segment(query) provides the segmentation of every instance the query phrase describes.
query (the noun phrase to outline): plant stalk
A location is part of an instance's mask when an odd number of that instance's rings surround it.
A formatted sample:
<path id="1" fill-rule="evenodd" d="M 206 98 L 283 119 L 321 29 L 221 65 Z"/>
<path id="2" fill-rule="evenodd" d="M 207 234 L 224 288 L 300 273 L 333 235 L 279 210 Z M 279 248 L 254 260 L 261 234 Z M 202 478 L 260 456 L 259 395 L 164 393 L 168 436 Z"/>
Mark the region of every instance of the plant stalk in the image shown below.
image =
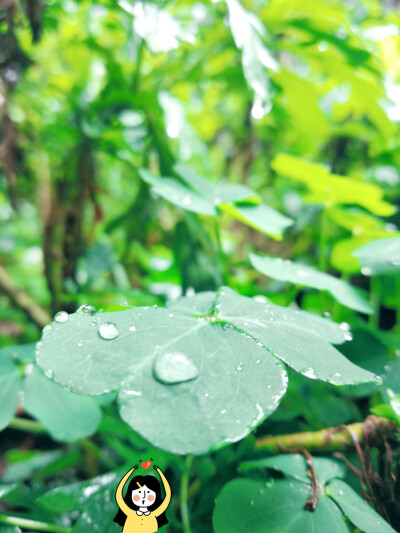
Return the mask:
<path id="1" fill-rule="evenodd" d="M 188 505 L 188 494 L 190 474 L 193 459 L 193 455 L 187 455 L 185 460 L 183 473 L 182 474 L 180 488 L 180 506 L 182 525 L 184 533 L 191 533 Z"/>
<path id="2" fill-rule="evenodd" d="M 38 434 L 45 433 L 46 429 L 44 425 L 39 422 L 32 420 L 17 417 L 13 417 L 7 427 L 14 429 Z"/>
<path id="3" fill-rule="evenodd" d="M 256 448 L 264 449 L 272 453 L 278 453 L 287 450 L 291 450 L 299 448 L 303 448 L 309 451 L 336 451 L 343 450 L 354 447 L 354 442 L 348 430 L 338 427 L 334 427 L 312 432 L 306 432 L 282 435 L 267 436 L 256 439 L 255 444 Z M 379 417 L 369 417 L 368 420 L 373 420 L 375 427 L 379 427 L 381 430 L 398 431 L 396 423 L 388 419 Z M 354 433 L 360 443 L 364 441 L 363 432 L 365 421 L 348 425 L 347 428 Z"/>
<path id="4" fill-rule="evenodd" d="M 21 527 L 21 528 L 39 531 L 55 533 L 71 533 L 71 528 L 65 527 L 60 525 L 52 524 L 47 523 L 39 521 L 16 516 L 2 515 L 0 513 L 0 523 L 15 526 Z"/>

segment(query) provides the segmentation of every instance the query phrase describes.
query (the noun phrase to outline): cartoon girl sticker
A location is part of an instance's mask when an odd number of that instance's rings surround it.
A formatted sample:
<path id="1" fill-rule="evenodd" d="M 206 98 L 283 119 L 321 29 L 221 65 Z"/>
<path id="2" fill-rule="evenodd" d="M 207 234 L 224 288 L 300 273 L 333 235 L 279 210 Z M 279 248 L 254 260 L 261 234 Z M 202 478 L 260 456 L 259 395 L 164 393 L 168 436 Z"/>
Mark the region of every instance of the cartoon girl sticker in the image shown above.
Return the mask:
<path id="1" fill-rule="evenodd" d="M 124 498 L 122 492 L 125 484 L 135 469 L 139 468 L 136 464 L 122 479 L 119 484 L 116 493 L 116 502 L 120 508 L 113 521 L 123 527 L 122 533 L 134 533 L 138 532 L 147 533 L 152 533 L 156 532 L 164 525 L 168 523 L 165 513 L 171 499 L 171 491 L 170 486 L 163 473 L 157 465 L 152 466 L 158 473 L 162 481 L 165 492 L 165 498 L 162 500 L 160 483 L 156 477 L 150 475 L 133 477 L 129 484 L 127 493 Z"/>

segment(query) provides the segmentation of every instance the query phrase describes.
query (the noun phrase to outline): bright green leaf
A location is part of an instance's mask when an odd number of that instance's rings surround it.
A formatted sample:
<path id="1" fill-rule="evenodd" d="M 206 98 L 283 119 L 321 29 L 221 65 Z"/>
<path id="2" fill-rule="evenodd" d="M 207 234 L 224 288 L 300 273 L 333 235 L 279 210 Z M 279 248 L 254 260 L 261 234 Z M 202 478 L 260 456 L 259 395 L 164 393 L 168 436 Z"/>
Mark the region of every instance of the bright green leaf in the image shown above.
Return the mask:
<path id="1" fill-rule="evenodd" d="M 286 260 L 264 256 L 262 257 L 252 253 L 250 256 L 250 260 L 255 269 L 272 278 L 314 288 L 330 292 L 334 298 L 344 305 L 352 309 L 368 314 L 373 313 L 373 309 L 361 290 L 353 287 L 349 284 L 335 277 L 308 266 Z"/>

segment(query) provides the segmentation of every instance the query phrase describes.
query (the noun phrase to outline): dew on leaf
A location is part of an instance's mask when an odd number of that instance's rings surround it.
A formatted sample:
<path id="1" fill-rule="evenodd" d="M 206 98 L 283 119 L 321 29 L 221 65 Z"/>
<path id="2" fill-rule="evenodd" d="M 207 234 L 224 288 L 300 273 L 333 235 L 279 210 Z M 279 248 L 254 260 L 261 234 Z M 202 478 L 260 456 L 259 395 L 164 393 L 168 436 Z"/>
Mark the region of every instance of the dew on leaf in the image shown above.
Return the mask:
<path id="1" fill-rule="evenodd" d="M 53 376 L 53 371 L 50 369 L 46 369 L 44 373 L 46 377 L 48 377 L 50 380 Z"/>
<path id="2" fill-rule="evenodd" d="M 136 327 L 135 325 L 131 325 L 129 328 L 129 331 L 134 332 L 132 331 L 136 331 Z"/>
<path id="3" fill-rule="evenodd" d="M 119 334 L 119 331 L 117 327 L 114 323 L 110 322 L 106 322 L 102 324 L 101 324 L 99 328 L 99 334 L 102 339 L 108 340 L 112 340 L 116 338 Z"/>
<path id="4" fill-rule="evenodd" d="M 190 381 L 197 378 L 199 375 L 199 369 L 186 354 L 179 352 L 173 352 L 171 353 L 165 353 L 158 356 L 154 363 L 153 370 L 155 378 L 162 383 L 167 384 L 175 384 Z"/>
<path id="5" fill-rule="evenodd" d="M 52 326 L 53 325 L 49 324 L 45 326 L 44 327 L 42 330 L 42 337 L 44 337 L 48 335 L 52 330 Z"/>
<path id="6" fill-rule="evenodd" d="M 255 359 L 254 362 L 254 364 L 259 365 L 261 364 L 261 359 Z"/>
<path id="7" fill-rule="evenodd" d="M 339 325 L 339 329 L 341 329 L 343 331 L 350 331 L 350 326 L 347 322 L 343 322 Z"/>
<path id="8" fill-rule="evenodd" d="M 54 320 L 59 323 L 64 323 L 68 321 L 69 317 L 68 313 L 65 311 L 61 311 L 55 314 Z"/>
<path id="9" fill-rule="evenodd" d="M 371 276 L 373 274 L 373 270 L 369 267 L 362 267 L 361 271 L 363 275 L 367 276 Z"/>
<path id="10" fill-rule="evenodd" d="M 79 314 L 87 315 L 89 316 L 93 316 L 95 313 L 96 312 L 94 307 L 90 305 L 84 304 L 78 308 L 76 312 Z"/>

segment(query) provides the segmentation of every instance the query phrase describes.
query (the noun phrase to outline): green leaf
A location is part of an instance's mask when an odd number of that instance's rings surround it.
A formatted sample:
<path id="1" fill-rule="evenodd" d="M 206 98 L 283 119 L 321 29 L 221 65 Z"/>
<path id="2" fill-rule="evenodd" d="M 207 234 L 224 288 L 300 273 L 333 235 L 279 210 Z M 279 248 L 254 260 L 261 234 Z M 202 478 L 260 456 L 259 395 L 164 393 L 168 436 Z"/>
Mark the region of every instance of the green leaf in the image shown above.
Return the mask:
<path id="1" fill-rule="evenodd" d="M 252 227 L 279 240 L 286 228 L 292 225 L 293 221 L 279 212 L 264 204 L 256 205 L 241 204 L 237 203 L 233 204 L 224 203 L 218 206 L 223 211 Z"/>
<path id="2" fill-rule="evenodd" d="M 91 435 L 96 431 L 101 419 L 101 410 L 93 399 L 75 394 L 67 390 L 62 386 L 45 377 L 37 367 L 32 367 L 27 374 L 24 384 L 24 406 L 26 411 L 44 425 L 53 439 L 63 442 L 70 442 Z"/>
<path id="3" fill-rule="evenodd" d="M 35 358 L 34 359 L 34 354 L 36 347 L 36 343 L 29 343 L 29 344 L 10 346 L 5 347 L 0 350 L 0 357 L 4 355 L 12 358 L 17 361 L 21 363 L 29 363 L 34 362 Z"/>
<path id="4" fill-rule="evenodd" d="M 333 334 L 337 335 L 335 325 L 326 320 L 315 317 L 305 312 L 296 311 L 271 304 L 267 304 L 242 296 L 227 288 L 223 288 L 219 295 L 217 306 L 220 319 L 249 334 L 295 370 L 312 379 L 320 379 L 337 385 L 354 384 L 376 380 L 376 376 L 351 363 L 338 351 L 326 341 L 339 342 L 333 339 Z M 348 327 L 345 323 L 344 335 Z M 325 334 L 329 332 L 330 336 Z"/>
<path id="5" fill-rule="evenodd" d="M 19 392 L 21 388 L 21 376 L 16 366 L 13 361 L 7 358 L 2 354 L 0 357 L 0 430 L 5 428 L 13 417 L 17 409 Z"/>
<path id="6" fill-rule="evenodd" d="M 333 480 L 326 488 L 327 493 L 339 506 L 351 522 L 365 533 L 395 533 L 395 530 L 362 498 L 349 486 L 341 480 Z"/>
<path id="7" fill-rule="evenodd" d="M 101 533 L 121 532 L 121 528 L 112 521 L 118 509 L 115 499 L 115 492 L 119 481 L 123 474 L 122 474 L 112 473 L 105 474 L 84 482 L 75 483 L 52 489 L 42 496 L 37 499 L 37 503 L 49 511 L 61 513 L 70 513 L 79 511 L 79 517 L 72 530 L 78 533 L 90 533 L 94 531 Z"/>
<path id="8" fill-rule="evenodd" d="M 32 476 L 33 473 L 49 467 L 63 457 L 63 451 L 39 452 L 25 452 L 20 454 L 20 455 L 7 465 L 1 477 L 3 482 L 13 482 L 27 479 Z M 6 459 L 11 459 L 8 455 Z"/>
<path id="9" fill-rule="evenodd" d="M 192 188 L 196 190 L 204 196 L 211 200 L 214 205 L 218 206 L 223 203 L 227 203 L 244 202 L 257 205 L 261 202 L 260 196 L 250 188 L 241 184 L 235 184 L 225 183 L 217 185 L 198 175 L 193 170 L 190 166 L 182 163 L 177 163 L 174 167 L 175 172 Z"/>
<path id="10" fill-rule="evenodd" d="M 175 179 L 167 177 L 159 178 L 146 169 L 140 169 L 139 173 L 143 180 L 150 185 L 153 192 L 181 208 L 201 214 L 215 216 L 216 214 L 216 208 L 212 203 L 192 190 L 186 187 Z"/>
<path id="11" fill-rule="evenodd" d="M 263 480 L 245 478 L 232 480 L 226 484 L 218 495 L 213 515 L 213 524 L 215 533 L 277 533 L 303 533 L 307 532 L 348 533 L 348 528 L 339 509 L 331 499 L 321 493 L 316 511 L 312 512 L 305 510 L 305 504 L 310 494 L 311 485 L 296 481 L 282 480 L 267 482 Z"/>
<path id="12" fill-rule="evenodd" d="M 278 173 L 292 179 L 306 184 L 311 193 L 304 199 L 311 203 L 320 203 L 331 206 L 338 204 L 354 204 L 362 206 L 374 214 L 381 216 L 389 216 L 395 212 L 395 208 L 390 203 L 383 201 L 383 190 L 376 185 L 366 183 L 362 181 L 356 181 L 346 177 L 332 174 L 323 165 L 307 162 L 300 158 L 285 154 L 278 154 L 271 163 L 271 167 Z"/>
<path id="13" fill-rule="evenodd" d="M 329 292 L 337 300 L 345 306 L 367 314 L 373 314 L 373 309 L 361 290 L 353 287 L 349 284 L 335 277 L 308 266 L 282 259 L 265 256 L 261 257 L 251 252 L 250 259 L 253 266 L 260 272 L 272 278 Z"/>
<path id="14" fill-rule="evenodd" d="M 278 64 L 264 44 L 262 38 L 266 36 L 267 32 L 264 26 L 258 18 L 252 13 L 244 8 L 238 0 L 226 0 L 229 12 L 229 22 L 234 40 L 238 49 L 242 50 L 242 56 L 243 72 L 248 83 L 261 101 L 269 100 L 269 80 L 265 70 L 267 68 L 274 70 L 278 70 Z"/>
<path id="15" fill-rule="evenodd" d="M 400 394 L 396 395 L 391 389 L 387 389 L 388 404 L 380 404 L 372 408 L 371 410 L 375 415 L 384 417 L 392 420 L 396 422 L 400 427 Z"/>
<path id="16" fill-rule="evenodd" d="M 267 468 L 281 472 L 286 476 L 295 478 L 306 483 L 310 483 L 310 478 L 307 474 L 308 468 L 304 457 L 300 454 L 283 454 L 276 456 L 242 462 L 239 469 L 242 472 Z M 313 460 L 319 482 L 325 484 L 333 478 L 344 478 L 346 474 L 346 466 L 342 463 L 332 459 L 321 457 L 314 457 Z"/>
<path id="17" fill-rule="evenodd" d="M 278 211 L 264 204 L 261 204 L 261 199 L 258 194 L 248 187 L 240 184 L 225 184 L 215 185 L 204 178 L 197 175 L 189 166 L 182 164 L 177 164 L 173 168 L 183 180 L 191 187 L 210 200 L 220 211 L 224 212 L 246 224 L 275 238 L 280 239 L 285 229 L 293 224 L 293 220 L 283 215 Z"/>
<path id="18" fill-rule="evenodd" d="M 204 318 L 198 319 L 161 309 L 134 308 L 126 311 L 98 314 L 95 318 L 73 313 L 65 323 L 54 322 L 44 337 L 37 353 L 38 364 L 58 382 L 77 392 L 85 394 L 102 394 L 111 390 L 119 389 L 119 406 L 122 418 L 144 437 L 158 447 L 177 453 L 202 453 L 219 444 L 236 441 L 244 437 L 263 419 L 276 408 L 286 389 L 287 379 L 283 365 L 248 336 Z"/>
<path id="19" fill-rule="evenodd" d="M 393 274 L 400 274 L 400 237 L 390 237 L 392 238 L 387 238 L 375 240 L 359 248 L 352 253 L 358 258 L 362 266 L 362 273 L 366 275 Z"/>

